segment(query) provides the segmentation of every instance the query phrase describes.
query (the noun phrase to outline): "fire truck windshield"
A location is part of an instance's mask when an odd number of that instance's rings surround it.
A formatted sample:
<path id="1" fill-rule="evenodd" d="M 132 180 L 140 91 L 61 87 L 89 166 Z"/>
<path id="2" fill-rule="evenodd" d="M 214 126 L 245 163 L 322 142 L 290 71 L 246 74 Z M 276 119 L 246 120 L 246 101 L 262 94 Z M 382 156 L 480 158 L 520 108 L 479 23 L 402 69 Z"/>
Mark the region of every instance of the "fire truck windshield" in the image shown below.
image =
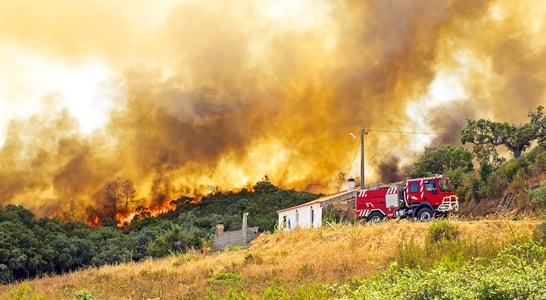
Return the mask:
<path id="1" fill-rule="evenodd" d="M 444 178 L 440 178 L 438 181 L 439 186 L 441 191 L 444 192 L 453 192 L 453 188 L 450 181 L 449 180 Z"/>

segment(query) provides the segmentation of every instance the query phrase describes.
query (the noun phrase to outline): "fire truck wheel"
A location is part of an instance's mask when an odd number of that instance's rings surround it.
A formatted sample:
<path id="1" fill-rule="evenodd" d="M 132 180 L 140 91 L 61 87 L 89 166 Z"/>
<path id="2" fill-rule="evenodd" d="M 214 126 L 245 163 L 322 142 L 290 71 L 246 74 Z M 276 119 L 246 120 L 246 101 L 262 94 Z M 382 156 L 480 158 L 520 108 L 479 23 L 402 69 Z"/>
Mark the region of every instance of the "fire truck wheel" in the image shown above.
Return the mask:
<path id="1" fill-rule="evenodd" d="M 371 213 L 368 215 L 367 220 L 369 223 L 376 224 L 381 222 L 384 218 L 385 216 L 380 212 L 376 211 Z"/>
<path id="2" fill-rule="evenodd" d="M 422 207 L 418 212 L 417 217 L 421 222 L 426 222 L 430 221 L 433 217 L 433 212 L 430 208 L 426 207 Z"/>

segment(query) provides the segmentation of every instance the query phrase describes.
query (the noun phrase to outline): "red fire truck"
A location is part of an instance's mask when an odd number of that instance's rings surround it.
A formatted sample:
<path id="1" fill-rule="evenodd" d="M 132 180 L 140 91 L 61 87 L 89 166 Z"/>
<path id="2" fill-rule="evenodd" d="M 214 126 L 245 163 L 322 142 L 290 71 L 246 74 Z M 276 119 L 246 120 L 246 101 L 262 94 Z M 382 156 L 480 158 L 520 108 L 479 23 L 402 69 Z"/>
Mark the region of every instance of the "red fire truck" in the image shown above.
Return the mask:
<path id="1" fill-rule="evenodd" d="M 390 186 L 381 186 L 375 189 L 366 189 L 357 191 L 356 196 L 356 212 L 357 218 L 364 219 L 369 222 L 376 223 L 381 221 L 386 218 L 415 218 L 422 221 L 428 221 L 435 216 L 446 215 L 459 210 L 458 199 L 454 192 L 454 187 L 452 182 L 447 177 L 439 176 L 435 177 L 412 179 L 407 180 L 398 184 L 394 184 Z"/>

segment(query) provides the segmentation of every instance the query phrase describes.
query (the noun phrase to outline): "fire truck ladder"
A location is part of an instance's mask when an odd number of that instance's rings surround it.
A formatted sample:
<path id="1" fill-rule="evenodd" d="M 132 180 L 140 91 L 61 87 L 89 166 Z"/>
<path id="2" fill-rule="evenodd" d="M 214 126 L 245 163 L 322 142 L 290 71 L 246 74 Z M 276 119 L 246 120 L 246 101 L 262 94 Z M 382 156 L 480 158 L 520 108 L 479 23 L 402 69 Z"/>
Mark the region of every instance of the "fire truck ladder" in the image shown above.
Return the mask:
<path id="1" fill-rule="evenodd" d="M 496 209 L 495 216 L 496 216 L 500 213 L 505 213 L 513 198 L 513 194 L 511 193 L 506 193 L 503 198 L 500 202 Z"/>

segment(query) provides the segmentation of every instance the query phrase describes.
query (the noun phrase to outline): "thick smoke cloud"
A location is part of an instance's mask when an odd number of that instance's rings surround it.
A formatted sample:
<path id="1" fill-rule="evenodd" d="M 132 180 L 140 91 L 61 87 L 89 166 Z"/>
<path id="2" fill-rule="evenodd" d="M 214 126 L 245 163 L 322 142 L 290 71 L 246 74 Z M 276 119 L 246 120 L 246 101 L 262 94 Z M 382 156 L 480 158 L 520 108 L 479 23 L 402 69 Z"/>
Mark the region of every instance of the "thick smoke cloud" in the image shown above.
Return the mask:
<path id="1" fill-rule="evenodd" d="M 546 77 L 544 34 L 546 25 L 537 18 L 546 11 L 546 7 L 501 1 L 311 1 L 291 15 L 281 17 L 264 11 L 267 2 L 251 1 L 209 3 L 186 1 L 174 3 L 152 22 L 140 13 L 114 14 L 110 9 L 100 24 L 83 28 L 81 35 L 68 30 L 73 18 L 66 19 L 57 29 L 49 17 L 40 17 L 24 6 L 11 8 L 39 21 L 18 28 L 21 19 L 5 19 L 0 34 L 23 45 L 45 50 L 49 55 L 77 60 L 92 55 L 99 56 L 120 73 L 107 84 L 122 91 L 113 104 L 105 127 L 89 135 L 79 134 L 77 121 L 63 108 L 44 105 L 40 112 L 26 118 L 13 119 L 8 125 L 6 140 L 0 150 L 0 203 L 20 203 L 48 215 L 58 215 L 67 209 L 69 201 L 76 200 L 83 214 L 100 214 L 105 205 L 103 187 L 117 178 L 128 178 L 137 186 L 139 206 L 157 205 L 184 194 L 196 195 L 207 193 L 211 186 L 227 190 L 251 185 L 267 174 L 274 183 L 283 187 L 316 192 L 333 192 L 339 172 L 346 172 L 351 165 L 359 142 L 347 137 L 349 132 L 358 133 L 361 128 L 371 129 L 366 137 L 367 182 L 398 181 L 425 148 L 446 144 L 459 145 L 459 133 L 468 118 L 490 118 L 520 122 L 526 121 L 527 113 L 545 102 L 544 88 Z M 456 85 L 441 91 L 449 96 L 451 88 L 464 90 L 464 94 L 446 101 L 437 99 L 429 89 L 440 73 L 456 77 Z M 59 13 L 86 19 L 92 17 L 68 2 L 59 1 Z M 88 2 L 87 11 L 104 12 L 104 2 Z M 34 26 L 43 26 L 47 31 L 45 39 Z M 431 132 L 436 135 L 407 134 L 416 131 Z M 358 168 L 352 168 L 351 175 L 358 176 Z M 112 26 L 116 37 L 112 43 Z"/>

